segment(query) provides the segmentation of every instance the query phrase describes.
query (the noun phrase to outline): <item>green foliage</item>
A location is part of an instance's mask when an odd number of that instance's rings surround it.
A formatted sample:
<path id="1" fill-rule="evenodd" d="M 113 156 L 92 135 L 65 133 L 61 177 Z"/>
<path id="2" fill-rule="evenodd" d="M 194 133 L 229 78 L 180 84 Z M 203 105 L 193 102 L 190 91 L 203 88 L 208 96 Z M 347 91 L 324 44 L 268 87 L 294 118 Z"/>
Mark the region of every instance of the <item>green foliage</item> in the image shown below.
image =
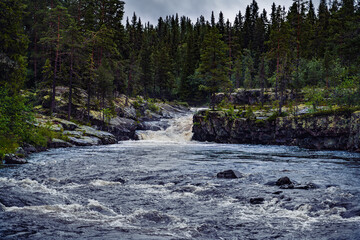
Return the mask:
<path id="1" fill-rule="evenodd" d="M 226 114 L 229 118 L 230 121 L 234 121 L 238 116 L 237 112 L 235 110 L 233 105 L 229 105 L 227 111 L 226 109 Z"/>
<path id="2" fill-rule="evenodd" d="M 360 86 L 359 81 L 360 79 L 356 77 L 348 77 L 343 80 L 341 84 L 336 87 L 332 92 L 330 98 L 331 96 L 331 102 L 334 104 L 341 106 L 354 106 L 359 105 L 360 101 Z"/>
<path id="3" fill-rule="evenodd" d="M 160 109 L 156 104 L 152 103 L 148 103 L 148 109 L 151 111 L 156 113 L 160 111 Z"/>
<path id="4" fill-rule="evenodd" d="M 104 118 L 106 124 L 109 124 L 112 118 L 116 117 L 117 115 L 115 109 L 115 105 L 112 105 L 112 106 L 108 108 L 104 108 L 102 111 Z"/>
<path id="5" fill-rule="evenodd" d="M 324 90 L 322 89 L 312 87 L 308 87 L 303 90 L 304 92 L 304 97 L 307 105 L 312 106 L 312 111 L 317 111 L 317 109 L 320 105 L 325 104 L 325 96 L 326 94 Z"/>
<path id="6" fill-rule="evenodd" d="M 285 112 L 282 112 L 280 115 L 278 111 L 276 111 L 268 118 L 267 119 L 268 122 L 272 122 L 276 121 L 276 119 L 280 117 L 285 117 L 289 115 Z"/>
<path id="7" fill-rule="evenodd" d="M 7 0 L 0 2 L 0 78 L 0 87 L 6 87 L 10 93 L 18 93 L 23 85 L 26 75 L 26 66 L 27 64 L 26 51 L 28 44 L 28 38 L 24 33 L 23 19 L 25 7 L 23 0 Z"/>
<path id="8" fill-rule="evenodd" d="M 139 109 L 141 105 L 138 101 L 135 101 L 132 103 L 134 108 L 137 109 Z"/>
<path id="9" fill-rule="evenodd" d="M 342 107 L 340 108 L 324 110 L 320 110 L 316 112 L 305 114 L 301 115 L 300 118 L 304 119 L 308 118 L 319 117 L 335 115 L 336 116 L 343 116 L 350 117 L 352 113 L 353 113 L 360 110 L 360 107 Z"/>
<path id="10" fill-rule="evenodd" d="M 229 60 L 226 55 L 227 49 L 228 51 L 226 44 L 221 40 L 222 36 L 218 32 L 217 28 L 213 28 L 206 34 L 201 51 L 201 60 L 200 65 L 198 69 L 201 77 L 205 80 L 205 84 L 202 88 L 208 92 L 213 98 L 214 94 L 220 90 L 224 91 L 230 88 L 231 83 L 227 75 L 229 70 L 228 68 Z"/>
<path id="11" fill-rule="evenodd" d="M 255 113 L 254 115 L 253 110 L 251 106 L 249 106 L 246 110 L 244 117 L 247 119 L 251 120 L 255 120 L 256 118 Z"/>
<path id="12" fill-rule="evenodd" d="M 25 100 L 22 96 L 18 95 L 10 95 L 8 90 L 4 88 L 0 88 L 0 157 L 9 152 L 13 152 L 16 148 L 21 142 L 25 141 L 28 136 L 31 135 L 32 129 L 31 123 L 33 119 L 30 109 L 30 107 L 25 104 Z"/>
<path id="13" fill-rule="evenodd" d="M 33 129 L 32 133 L 27 136 L 26 142 L 28 143 L 36 146 L 47 147 L 48 143 L 50 143 L 52 139 L 57 138 L 55 139 L 60 139 L 66 141 L 68 141 L 68 137 L 64 135 L 60 132 L 56 132 L 50 129 L 50 125 L 46 125 L 48 126 L 37 127 Z"/>

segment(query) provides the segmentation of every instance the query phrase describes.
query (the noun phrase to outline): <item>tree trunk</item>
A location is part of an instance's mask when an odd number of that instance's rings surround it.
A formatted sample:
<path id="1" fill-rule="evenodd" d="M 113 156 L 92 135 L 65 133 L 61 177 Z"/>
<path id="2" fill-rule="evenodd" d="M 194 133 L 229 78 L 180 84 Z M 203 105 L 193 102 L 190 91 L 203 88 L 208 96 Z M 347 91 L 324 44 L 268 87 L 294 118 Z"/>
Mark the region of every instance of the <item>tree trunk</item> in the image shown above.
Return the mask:
<path id="1" fill-rule="evenodd" d="M 70 69 L 69 86 L 69 91 L 68 108 L 68 120 L 70 121 L 71 116 L 71 112 L 72 108 L 71 110 L 72 100 L 72 89 L 73 91 L 72 87 L 73 73 L 73 54 L 74 50 L 73 46 L 71 50 L 70 63 Z"/>
<path id="2" fill-rule="evenodd" d="M 37 81 L 37 33 L 35 29 L 34 45 L 34 58 L 33 56 L 34 64 L 34 77 L 36 83 Z"/>
<path id="3" fill-rule="evenodd" d="M 57 34 L 57 44 L 55 57 L 54 74 L 52 85 L 52 95 L 51 104 L 51 108 L 50 112 L 52 116 L 55 108 L 55 102 L 56 88 L 57 70 L 58 60 L 59 56 L 60 40 L 60 15 L 58 15 Z"/>
<path id="4" fill-rule="evenodd" d="M 126 100 L 125 105 L 128 106 L 128 99 L 130 95 L 130 86 L 132 79 L 132 74 L 131 65 L 130 68 L 128 78 L 127 91 L 126 96 Z"/>
<path id="5" fill-rule="evenodd" d="M 90 122 L 90 106 L 91 92 L 90 85 L 92 84 L 88 84 L 87 91 L 88 95 L 87 100 L 87 121 Z"/>
<path id="6" fill-rule="evenodd" d="M 279 41 L 278 39 L 277 50 L 277 59 L 276 74 L 275 90 L 275 99 L 278 100 L 278 86 L 279 78 L 278 80 L 279 76 L 279 54 L 280 46 Z"/>

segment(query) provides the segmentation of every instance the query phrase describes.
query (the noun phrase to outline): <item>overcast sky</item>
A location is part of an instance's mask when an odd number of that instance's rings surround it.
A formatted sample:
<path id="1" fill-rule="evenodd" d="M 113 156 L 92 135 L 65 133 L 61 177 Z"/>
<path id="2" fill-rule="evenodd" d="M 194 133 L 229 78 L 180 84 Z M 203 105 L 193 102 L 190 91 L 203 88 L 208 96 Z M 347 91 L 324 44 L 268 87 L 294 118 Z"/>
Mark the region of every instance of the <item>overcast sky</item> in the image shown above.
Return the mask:
<path id="1" fill-rule="evenodd" d="M 125 20 L 128 16 L 130 20 L 135 11 L 136 15 L 141 18 L 143 24 L 144 23 L 150 21 L 151 24 L 156 25 L 159 17 L 164 17 L 168 15 L 174 15 L 178 12 L 179 17 L 184 15 L 191 18 L 193 22 L 202 14 L 206 20 L 210 20 L 211 12 L 213 10 L 217 21 L 219 12 L 222 11 L 224 15 L 225 21 L 227 18 L 232 22 L 233 22 L 237 13 L 241 11 L 244 16 L 246 6 L 250 4 L 253 0 L 125 0 Z M 262 9 L 266 9 L 269 16 L 272 3 L 275 1 L 276 5 L 280 5 L 285 6 L 288 11 L 288 7 L 294 2 L 291 0 L 256 0 L 260 9 L 259 12 L 262 12 Z M 313 0 L 313 2 L 316 10 L 320 0 Z"/>

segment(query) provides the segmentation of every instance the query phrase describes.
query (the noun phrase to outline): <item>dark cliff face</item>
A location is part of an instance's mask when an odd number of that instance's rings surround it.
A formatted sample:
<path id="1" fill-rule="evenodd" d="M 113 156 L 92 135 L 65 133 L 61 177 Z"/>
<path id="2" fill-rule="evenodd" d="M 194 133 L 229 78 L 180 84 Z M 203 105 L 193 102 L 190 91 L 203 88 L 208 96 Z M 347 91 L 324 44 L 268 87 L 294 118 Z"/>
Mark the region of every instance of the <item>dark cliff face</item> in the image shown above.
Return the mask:
<path id="1" fill-rule="evenodd" d="M 311 149 L 345 150 L 358 151 L 360 143 L 360 112 L 356 112 L 351 115 L 333 115 L 305 117 L 288 117 L 278 118 L 274 121 L 262 120 L 253 120 L 242 118 L 234 118 L 221 111 L 204 111 L 194 114 L 193 139 L 199 141 L 210 141 L 222 143 L 259 144 L 294 145 Z"/>

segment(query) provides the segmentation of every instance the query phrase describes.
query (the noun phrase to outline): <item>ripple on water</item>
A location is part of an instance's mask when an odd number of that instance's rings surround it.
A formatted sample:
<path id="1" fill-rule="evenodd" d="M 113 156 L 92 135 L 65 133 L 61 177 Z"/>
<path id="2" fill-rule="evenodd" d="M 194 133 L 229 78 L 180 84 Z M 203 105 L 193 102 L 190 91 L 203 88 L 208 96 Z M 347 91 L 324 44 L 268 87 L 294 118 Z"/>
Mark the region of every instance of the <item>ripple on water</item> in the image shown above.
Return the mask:
<path id="1" fill-rule="evenodd" d="M 116 145 L 66 149 L 57 149 L 42 153 L 31 155 L 29 164 L 15 168 L 0 169 L 0 238 L 19 239 L 205 239 L 360 239 L 360 192 L 358 188 L 360 181 L 359 163 L 360 155 L 346 152 L 311 151 L 293 147 L 276 146 L 234 145 L 150 139 L 145 141 L 127 141 Z M 280 189 L 275 185 L 267 184 L 285 176 L 298 184 L 315 183 L 320 188 L 307 190 L 293 189 Z M 243 178 L 231 180 L 215 178 L 217 173 L 231 168 L 242 173 Z M 259 204 L 252 204 L 250 199 L 263 198 Z"/>

